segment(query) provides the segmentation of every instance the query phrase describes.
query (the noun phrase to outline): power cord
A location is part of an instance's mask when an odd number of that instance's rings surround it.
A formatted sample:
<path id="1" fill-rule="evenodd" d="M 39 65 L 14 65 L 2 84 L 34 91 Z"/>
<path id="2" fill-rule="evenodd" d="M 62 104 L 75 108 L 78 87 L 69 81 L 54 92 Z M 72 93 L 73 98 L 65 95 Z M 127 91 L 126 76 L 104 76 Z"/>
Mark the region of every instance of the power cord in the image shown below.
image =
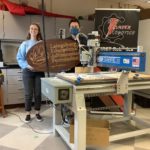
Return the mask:
<path id="1" fill-rule="evenodd" d="M 8 114 L 11 114 L 17 116 L 21 122 L 25 123 L 28 127 L 32 129 L 33 132 L 40 134 L 52 134 L 53 132 L 54 131 L 46 132 L 45 131 L 43 132 L 38 131 L 32 127 L 29 123 L 27 123 L 21 119 L 21 118 L 18 114 L 7 111 Z"/>

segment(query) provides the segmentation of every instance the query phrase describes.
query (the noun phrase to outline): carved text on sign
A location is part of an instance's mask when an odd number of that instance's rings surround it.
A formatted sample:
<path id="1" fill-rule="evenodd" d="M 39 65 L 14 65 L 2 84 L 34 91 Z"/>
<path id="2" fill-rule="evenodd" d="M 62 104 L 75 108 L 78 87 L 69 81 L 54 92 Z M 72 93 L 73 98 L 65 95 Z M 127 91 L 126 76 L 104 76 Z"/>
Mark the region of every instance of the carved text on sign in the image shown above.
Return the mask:
<path id="1" fill-rule="evenodd" d="M 47 58 L 48 56 L 49 71 L 55 72 L 59 72 L 68 70 L 76 66 L 79 62 L 79 55 L 78 46 L 76 42 L 71 40 L 66 40 L 59 39 L 55 40 L 47 40 L 46 42 Z M 47 70 L 46 65 L 46 56 L 44 48 L 44 44 L 43 42 L 39 42 L 30 49 L 27 54 L 27 60 L 29 64 L 30 65 L 37 71 L 45 71 Z"/>

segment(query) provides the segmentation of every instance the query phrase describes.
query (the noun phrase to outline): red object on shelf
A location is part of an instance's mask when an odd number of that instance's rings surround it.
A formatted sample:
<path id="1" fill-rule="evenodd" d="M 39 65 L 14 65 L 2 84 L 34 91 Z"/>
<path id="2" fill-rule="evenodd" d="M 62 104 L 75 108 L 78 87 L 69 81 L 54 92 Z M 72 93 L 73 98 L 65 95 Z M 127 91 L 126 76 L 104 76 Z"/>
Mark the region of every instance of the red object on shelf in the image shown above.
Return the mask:
<path id="1" fill-rule="evenodd" d="M 111 95 L 111 97 L 116 104 L 120 106 L 120 110 L 123 111 L 123 108 L 122 108 L 124 104 L 124 100 L 122 96 L 118 95 Z"/>
<path id="2" fill-rule="evenodd" d="M 100 72 L 101 71 L 100 67 L 94 67 L 94 72 Z"/>
<path id="3" fill-rule="evenodd" d="M 23 6 L 20 5 L 12 2 L 10 2 L 7 0 L 0 0 L 2 4 L 4 4 L 7 8 L 10 13 L 18 15 L 25 15 L 26 14 L 24 9 Z"/>

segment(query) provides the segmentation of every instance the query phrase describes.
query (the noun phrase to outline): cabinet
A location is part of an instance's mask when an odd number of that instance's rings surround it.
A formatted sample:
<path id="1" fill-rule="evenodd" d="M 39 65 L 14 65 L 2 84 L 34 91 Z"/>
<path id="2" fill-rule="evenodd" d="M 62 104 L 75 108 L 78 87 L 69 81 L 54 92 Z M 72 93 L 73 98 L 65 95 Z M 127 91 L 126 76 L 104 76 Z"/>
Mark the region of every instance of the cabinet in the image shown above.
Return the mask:
<path id="1" fill-rule="evenodd" d="M 41 28 L 41 33 L 43 33 L 42 20 L 42 16 L 40 15 L 30 15 L 20 16 L 14 15 L 6 11 L 0 11 L 0 38 L 3 39 L 17 39 L 24 40 L 26 37 L 29 29 L 29 25 L 34 22 L 39 24 Z M 45 33 L 46 39 L 53 39 L 58 38 L 59 30 L 61 29 L 65 29 L 66 33 L 66 37 L 70 36 L 69 35 L 69 23 L 70 19 L 66 18 L 61 18 L 49 17 L 45 16 Z M 94 21 L 82 20 L 80 21 L 81 27 L 81 32 L 85 33 L 86 34 L 90 33 L 94 28 Z"/>
<path id="2" fill-rule="evenodd" d="M 22 78 L 22 73 L 21 69 L 2 69 L 2 71 L 4 75 L 3 92 L 5 93 L 3 94 L 4 100 L 4 104 L 6 105 L 13 104 L 17 104 L 24 103 L 24 92 Z"/>
<path id="3" fill-rule="evenodd" d="M 150 32 L 149 28 L 150 26 L 150 19 L 146 19 L 144 20 L 140 20 L 139 23 L 138 38 L 138 44 L 139 46 L 143 46 L 143 51 L 146 52 L 146 58 L 147 58 L 146 60 L 145 73 L 150 74 L 150 68 L 149 70 L 150 66 L 150 58 L 149 60 L 150 56 L 150 44 L 149 40 Z"/>
<path id="4" fill-rule="evenodd" d="M 3 13 L 0 13 L 0 38 L 3 38 Z"/>
<path id="5" fill-rule="evenodd" d="M 22 39 L 22 40 L 26 38 L 27 33 L 29 29 L 30 21 L 30 16 L 27 15 L 22 17 L 23 16 L 19 16 L 11 14 L 8 12 L 4 12 L 4 25 L 5 37 L 3 38 L 8 39 Z"/>
<path id="6" fill-rule="evenodd" d="M 3 39 L 17 39 L 24 40 L 26 37 L 29 29 L 29 25 L 34 22 L 39 24 L 41 28 L 41 31 L 43 34 L 42 19 L 41 15 L 32 15 L 20 16 L 14 15 L 6 11 L 3 12 L 0 12 L 0 38 Z M 46 39 L 56 38 L 56 29 L 55 18 L 53 17 L 49 17 L 45 16 L 45 27 Z"/>
<path id="7" fill-rule="evenodd" d="M 22 70 L 18 68 L 16 69 L 12 69 L 9 68 L 5 69 L 1 69 L 4 75 L 4 81 L 2 86 L 3 88 L 3 97 L 4 105 L 19 104 L 24 103 L 24 89 L 22 77 Z M 43 94 L 42 96 L 42 101 L 48 100 L 47 99 Z M 34 100 L 33 101 L 34 103 Z"/>

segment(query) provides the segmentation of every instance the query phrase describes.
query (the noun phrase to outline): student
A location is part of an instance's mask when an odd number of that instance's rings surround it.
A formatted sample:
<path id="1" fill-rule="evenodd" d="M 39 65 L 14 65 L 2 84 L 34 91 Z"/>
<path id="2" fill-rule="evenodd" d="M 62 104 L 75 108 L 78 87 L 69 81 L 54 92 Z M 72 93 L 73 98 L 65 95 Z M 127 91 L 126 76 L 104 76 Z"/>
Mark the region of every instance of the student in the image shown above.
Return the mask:
<path id="1" fill-rule="evenodd" d="M 74 40 L 83 45 L 87 45 L 87 36 L 86 35 L 82 33 L 80 35 L 80 23 L 78 19 L 74 18 L 75 19 L 71 19 L 69 23 L 69 27 L 70 35 L 67 39 Z"/>
<path id="2" fill-rule="evenodd" d="M 69 23 L 69 28 L 70 36 L 65 39 L 72 40 L 78 43 L 79 47 L 80 45 L 81 44 L 86 46 L 87 44 L 87 36 L 85 34 L 81 33 L 80 32 L 80 23 L 78 19 L 74 18 L 75 19 L 71 19 Z M 63 121 L 65 126 L 69 126 L 70 122 L 73 117 L 73 113 L 64 105 L 62 103 L 61 108 L 61 113 Z M 75 71 L 75 67 L 71 68 L 71 69 L 66 71 L 66 73 L 74 73 Z M 82 66 L 80 62 L 76 67 Z"/>
<path id="3" fill-rule="evenodd" d="M 65 39 L 67 39 L 72 40 L 77 42 L 80 48 L 80 45 L 84 45 L 85 49 L 87 45 L 87 36 L 84 34 L 80 32 L 80 23 L 78 19 L 74 18 L 75 19 L 71 19 L 69 23 L 69 28 L 70 36 Z M 69 70 L 65 72 L 69 73 L 72 73 L 73 72 L 74 74 L 75 70 L 75 67 L 74 67 Z M 76 67 L 82 66 L 80 62 Z"/>
<path id="4" fill-rule="evenodd" d="M 29 49 L 34 45 L 42 40 L 42 38 L 39 25 L 35 23 L 32 23 L 29 27 L 29 31 L 26 40 L 22 42 L 18 50 L 18 52 L 16 58 L 19 65 L 22 68 L 23 72 L 23 81 L 25 93 L 25 111 L 27 112 L 25 120 L 25 122 L 29 122 L 31 121 L 31 117 L 32 101 L 34 95 L 34 108 L 36 112 L 36 114 L 35 116 L 37 121 L 42 121 L 42 118 L 40 114 L 41 100 L 41 82 L 40 78 L 43 77 L 44 77 L 44 72 L 35 72 L 33 68 L 28 64 L 26 56 Z"/>

